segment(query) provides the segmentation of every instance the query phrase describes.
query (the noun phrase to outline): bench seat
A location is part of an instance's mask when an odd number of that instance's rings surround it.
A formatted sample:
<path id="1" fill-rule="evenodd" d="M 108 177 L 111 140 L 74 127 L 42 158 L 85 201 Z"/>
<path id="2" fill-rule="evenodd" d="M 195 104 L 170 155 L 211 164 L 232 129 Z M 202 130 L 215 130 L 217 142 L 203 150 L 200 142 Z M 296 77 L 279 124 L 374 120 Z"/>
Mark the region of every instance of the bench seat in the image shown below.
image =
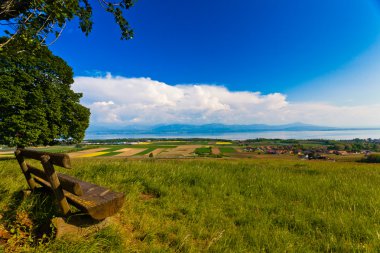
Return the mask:
<path id="1" fill-rule="evenodd" d="M 80 210 L 84 212 L 89 214 L 92 218 L 98 220 L 102 220 L 106 218 L 115 214 L 122 207 L 124 200 L 124 193 L 114 192 L 108 189 L 97 185 L 82 181 L 64 174 L 59 173 L 59 177 L 63 175 L 67 178 L 72 178 L 75 182 L 79 184 L 83 192 L 82 196 L 78 196 L 64 189 L 64 196 L 67 198 L 68 202 Z M 51 189 L 50 183 L 40 177 L 34 176 L 35 181 L 44 187 Z"/>

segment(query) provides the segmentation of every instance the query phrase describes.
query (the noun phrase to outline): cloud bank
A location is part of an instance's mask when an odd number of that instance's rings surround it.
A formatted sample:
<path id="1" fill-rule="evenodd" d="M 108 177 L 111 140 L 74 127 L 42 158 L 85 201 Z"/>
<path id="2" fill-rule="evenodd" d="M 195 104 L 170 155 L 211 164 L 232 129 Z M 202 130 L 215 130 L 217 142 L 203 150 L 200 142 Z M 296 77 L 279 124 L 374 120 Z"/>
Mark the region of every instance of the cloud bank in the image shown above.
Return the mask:
<path id="1" fill-rule="evenodd" d="M 76 77 L 73 88 L 76 92 L 83 92 L 82 103 L 91 109 L 91 126 L 124 126 L 136 124 L 141 125 L 170 124 L 174 123 L 193 124 L 221 123 L 226 124 L 281 124 L 297 122 L 329 126 L 354 126 L 358 127 L 373 126 L 380 126 L 380 104 L 367 106 L 338 106 L 326 103 L 293 103 L 287 100 L 286 95 L 280 93 L 262 94 L 258 92 L 241 92 L 231 91 L 222 86 L 202 84 L 171 85 L 148 78 L 127 78 L 108 74 L 104 77 Z"/>

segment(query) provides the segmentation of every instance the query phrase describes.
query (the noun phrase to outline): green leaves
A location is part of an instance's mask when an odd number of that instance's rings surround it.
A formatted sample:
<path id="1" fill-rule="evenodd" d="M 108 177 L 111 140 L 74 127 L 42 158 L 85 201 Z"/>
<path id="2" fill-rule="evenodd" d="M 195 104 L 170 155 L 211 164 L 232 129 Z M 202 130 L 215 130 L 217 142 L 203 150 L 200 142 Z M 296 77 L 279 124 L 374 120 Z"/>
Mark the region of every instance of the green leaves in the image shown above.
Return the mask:
<path id="1" fill-rule="evenodd" d="M 52 54 L 46 46 L 35 46 L 39 42 L 25 43 L 15 40 L 8 44 L 0 54 L 0 144 L 5 144 L 11 146 L 26 146 L 51 144 L 59 140 L 69 140 L 73 142 L 80 142 L 84 137 L 85 130 L 88 126 L 90 113 L 88 109 L 79 104 L 80 95 L 72 91 L 73 76 L 72 69 L 60 58 Z"/>
<path id="2" fill-rule="evenodd" d="M 30 0 L 26 1 L 12 0 L 4 0 L 0 7 L 0 20 L 7 21 L 15 32 L 4 31 L 10 37 L 14 35 L 16 39 L 24 35 L 37 40 L 46 44 L 46 39 L 52 34 L 55 38 L 59 37 L 67 22 L 71 21 L 75 18 L 79 18 L 79 27 L 86 36 L 91 32 L 93 24 L 92 17 L 92 7 L 88 0 L 60 0 L 56 1 L 46 0 Z M 124 0 L 116 2 L 102 1 L 98 2 L 105 10 L 113 15 L 116 23 L 119 25 L 121 32 L 121 38 L 126 40 L 133 38 L 133 31 L 126 20 L 123 16 L 123 12 L 133 6 L 133 0 Z"/>

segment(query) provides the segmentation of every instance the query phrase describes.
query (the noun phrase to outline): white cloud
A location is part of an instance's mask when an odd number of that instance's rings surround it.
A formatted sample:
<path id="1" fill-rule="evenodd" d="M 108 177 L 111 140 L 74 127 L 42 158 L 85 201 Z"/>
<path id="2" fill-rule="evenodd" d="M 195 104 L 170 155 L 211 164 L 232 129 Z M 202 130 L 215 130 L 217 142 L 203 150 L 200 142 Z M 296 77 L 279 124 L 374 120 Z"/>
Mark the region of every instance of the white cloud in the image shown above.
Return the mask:
<path id="1" fill-rule="evenodd" d="M 146 78 L 136 78 L 114 77 L 109 74 L 104 77 L 76 77 L 73 87 L 75 91 L 84 93 L 83 103 L 91 109 L 91 124 L 97 126 L 101 125 L 114 126 L 119 126 L 137 124 L 165 124 L 176 123 L 199 124 L 213 123 L 236 124 L 254 124 L 258 123 L 277 124 L 301 122 L 320 125 L 339 126 L 380 126 L 380 105 L 362 106 L 336 106 L 324 103 L 293 103 L 287 100 L 286 95 L 278 93 L 264 95 L 259 92 L 237 92 L 229 91 L 226 87 L 201 84 L 177 85 L 173 86 Z"/>

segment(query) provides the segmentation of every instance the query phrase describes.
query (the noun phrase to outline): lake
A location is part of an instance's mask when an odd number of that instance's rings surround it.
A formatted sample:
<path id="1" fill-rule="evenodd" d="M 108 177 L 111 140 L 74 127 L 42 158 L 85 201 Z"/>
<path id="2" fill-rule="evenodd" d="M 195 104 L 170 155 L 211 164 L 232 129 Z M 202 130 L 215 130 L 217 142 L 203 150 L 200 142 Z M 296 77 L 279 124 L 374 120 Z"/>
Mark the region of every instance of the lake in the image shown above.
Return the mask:
<path id="1" fill-rule="evenodd" d="M 86 140 L 93 139 L 106 139 L 129 138 L 167 138 L 207 138 L 218 139 L 241 140 L 261 138 L 274 139 L 276 138 L 281 139 L 320 139 L 343 140 L 347 140 L 356 138 L 365 139 L 369 138 L 376 139 L 380 139 L 380 130 L 339 130 L 335 131 L 276 131 L 254 132 L 248 132 L 220 133 L 214 134 L 210 133 L 198 134 L 179 134 L 138 134 L 108 133 L 87 133 L 85 138 Z"/>

